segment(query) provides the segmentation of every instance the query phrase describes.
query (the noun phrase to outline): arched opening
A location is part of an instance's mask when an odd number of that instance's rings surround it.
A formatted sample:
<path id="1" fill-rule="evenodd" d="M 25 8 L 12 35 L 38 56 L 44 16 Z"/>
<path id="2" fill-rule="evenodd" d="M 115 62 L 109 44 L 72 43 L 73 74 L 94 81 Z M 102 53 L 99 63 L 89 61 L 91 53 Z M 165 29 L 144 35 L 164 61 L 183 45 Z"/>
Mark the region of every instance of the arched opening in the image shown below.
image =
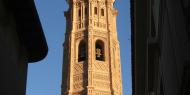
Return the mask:
<path id="1" fill-rule="evenodd" d="M 105 61 L 105 54 L 104 49 L 104 45 L 103 41 L 99 40 L 97 40 L 95 45 L 96 59 L 97 60 L 101 61 Z"/>
<path id="2" fill-rule="evenodd" d="M 86 59 L 86 54 L 87 56 L 86 49 L 86 44 L 84 40 L 82 40 L 79 45 L 78 50 L 78 62 L 83 61 L 87 60 Z"/>
<path id="3" fill-rule="evenodd" d="M 96 16 L 98 12 L 97 11 L 97 7 L 94 7 L 94 13 Z"/>
<path id="4" fill-rule="evenodd" d="M 102 7 L 101 12 L 101 16 L 104 16 L 104 9 Z"/>
<path id="5" fill-rule="evenodd" d="M 86 6 L 85 8 L 85 14 L 87 17 L 88 14 L 88 10 Z"/>
<path id="6" fill-rule="evenodd" d="M 78 16 L 81 17 L 81 9 L 79 9 L 78 12 Z"/>

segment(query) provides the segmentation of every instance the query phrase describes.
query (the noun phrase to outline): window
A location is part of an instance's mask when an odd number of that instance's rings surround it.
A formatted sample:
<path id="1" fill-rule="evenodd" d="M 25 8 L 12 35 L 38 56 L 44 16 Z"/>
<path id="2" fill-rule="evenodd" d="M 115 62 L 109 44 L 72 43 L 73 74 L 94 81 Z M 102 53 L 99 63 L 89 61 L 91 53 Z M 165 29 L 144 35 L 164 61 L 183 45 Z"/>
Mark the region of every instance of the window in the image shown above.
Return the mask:
<path id="1" fill-rule="evenodd" d="M 78 49 L 78 62 L 86 60 L 86 45 L 84 41 L 84 40 L 80 42 Z"/>
<path id="2" fill-rule="evenodd" d="M 85 7 L 85 14 L 87 17 L 87 7 Z"/>
<path id="3" fill-rule="evenodd" d="M 104 16 L 104 9 L 101 9 L 101 16 Z"/>
<path id="4" fill-rule="evenodd" d="M 97 7 L 95 7 L 94 9 L 94 13 L 96 16 L 98 12 L 97 11 Z"/>
<path id="5" fill-rule="evenodd" d="M 81 10 L 79 8 L 78 12 L 78 16 L 81 17 Z"/>
<path id="6" fill-rule="evenodd" d="M 96 60 L 103 61 L 105 60 L 104 49 L 104 44 L 101 40 L 97 40 L 99 41 L 96 41 L 95 47 L 96 59 Z"/>

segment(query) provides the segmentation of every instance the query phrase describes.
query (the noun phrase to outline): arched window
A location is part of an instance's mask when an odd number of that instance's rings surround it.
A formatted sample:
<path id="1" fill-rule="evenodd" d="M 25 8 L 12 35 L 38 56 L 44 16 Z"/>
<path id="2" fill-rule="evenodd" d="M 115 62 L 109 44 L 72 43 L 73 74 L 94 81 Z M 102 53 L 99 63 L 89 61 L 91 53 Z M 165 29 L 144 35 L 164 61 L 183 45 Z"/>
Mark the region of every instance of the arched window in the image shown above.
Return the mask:
<path id="1" fill-rule="evenodd" d="M 96 16 L 98 12 L 97 11 L 97 7 L 94 7 L 94 13 Z"/>
<path id="2" fill-rule="evenodd" d="M 104 48 L 104 44 L 101 40 L 97 40 L 95 45 L 96 59 L 96 60 L 105 61 L 105 57 Z"/>
<path id="3" fill-rule="evenodd" d="M 88 11 L 86 6 L 85 8 L 85 13 L 86 17 L 88 15 Z"/>
<path id="4" fill-rule="evenodd" d="M 86 60 L 86 54 L 87 56 L 86 49 L 86 43 L 82 40 L 79 45 L 78 50 L 78 62 Z"/>
<path id="5" fill-rule="evenodd" d="M 78 12 L 78 16 L 81 17 L 81 9 L 79 9 Z"/>
<path id="6" fill-rule="evenodd" d="M 101 16 L 104 16 L 104 9 L 102 7 L 101 12 Z"/>

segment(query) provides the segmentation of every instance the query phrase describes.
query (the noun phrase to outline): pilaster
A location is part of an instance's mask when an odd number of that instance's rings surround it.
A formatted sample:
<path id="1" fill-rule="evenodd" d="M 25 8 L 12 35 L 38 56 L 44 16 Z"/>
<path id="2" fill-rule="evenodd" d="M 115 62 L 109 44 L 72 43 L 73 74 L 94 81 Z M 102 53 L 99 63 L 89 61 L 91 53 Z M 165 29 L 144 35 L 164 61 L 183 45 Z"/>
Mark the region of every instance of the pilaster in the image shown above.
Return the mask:
<path id="1" fill-rule="evenodd" d="M 87 95 L 93 95 L 93 45 L 94 47 L 93 42 L 93 31 L 92 27 L 90 28 L 88 28 L 88 82 L 87 91 Z"/>
<path id="2" fill-rule="evenodd" d="M 74 50 L 75 52 L 74 47 L 74 33 L 71 33 L 70 38 L 70 76 L 69 80 L 70 78 L 69 83 L 70 81 L 69 85 L 70 83 L 69 88 L 69 94 L 72 94 L 73 88 L 73 80 L 74 66 L 75 59 L 74 56 L 75 56 L 74 53 L 75 55 Z"/>

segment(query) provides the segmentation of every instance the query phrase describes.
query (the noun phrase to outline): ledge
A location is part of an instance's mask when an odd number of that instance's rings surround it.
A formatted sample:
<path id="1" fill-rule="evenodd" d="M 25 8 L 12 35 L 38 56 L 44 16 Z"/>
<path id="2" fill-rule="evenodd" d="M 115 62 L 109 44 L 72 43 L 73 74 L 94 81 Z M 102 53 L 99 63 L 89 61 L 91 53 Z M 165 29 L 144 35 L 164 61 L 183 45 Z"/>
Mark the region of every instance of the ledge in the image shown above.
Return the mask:
<path id="1" fill-rule="evenodd" d="M 5 4 L 8 11 L 9 12 L 12 14 L 13 14 L 16 24 L 16 31 L 18 34 L 20 41 L 21 45 L 23 45 L 25 46 L 28 53 L 28 62 L 36 62 L 42 60 L 47 55 L 48 49 L 46 41 L 42 28 L 38 15 L 38 14 L 35 7 L 34 0 L 3 0 L 3 1 Z"/>

